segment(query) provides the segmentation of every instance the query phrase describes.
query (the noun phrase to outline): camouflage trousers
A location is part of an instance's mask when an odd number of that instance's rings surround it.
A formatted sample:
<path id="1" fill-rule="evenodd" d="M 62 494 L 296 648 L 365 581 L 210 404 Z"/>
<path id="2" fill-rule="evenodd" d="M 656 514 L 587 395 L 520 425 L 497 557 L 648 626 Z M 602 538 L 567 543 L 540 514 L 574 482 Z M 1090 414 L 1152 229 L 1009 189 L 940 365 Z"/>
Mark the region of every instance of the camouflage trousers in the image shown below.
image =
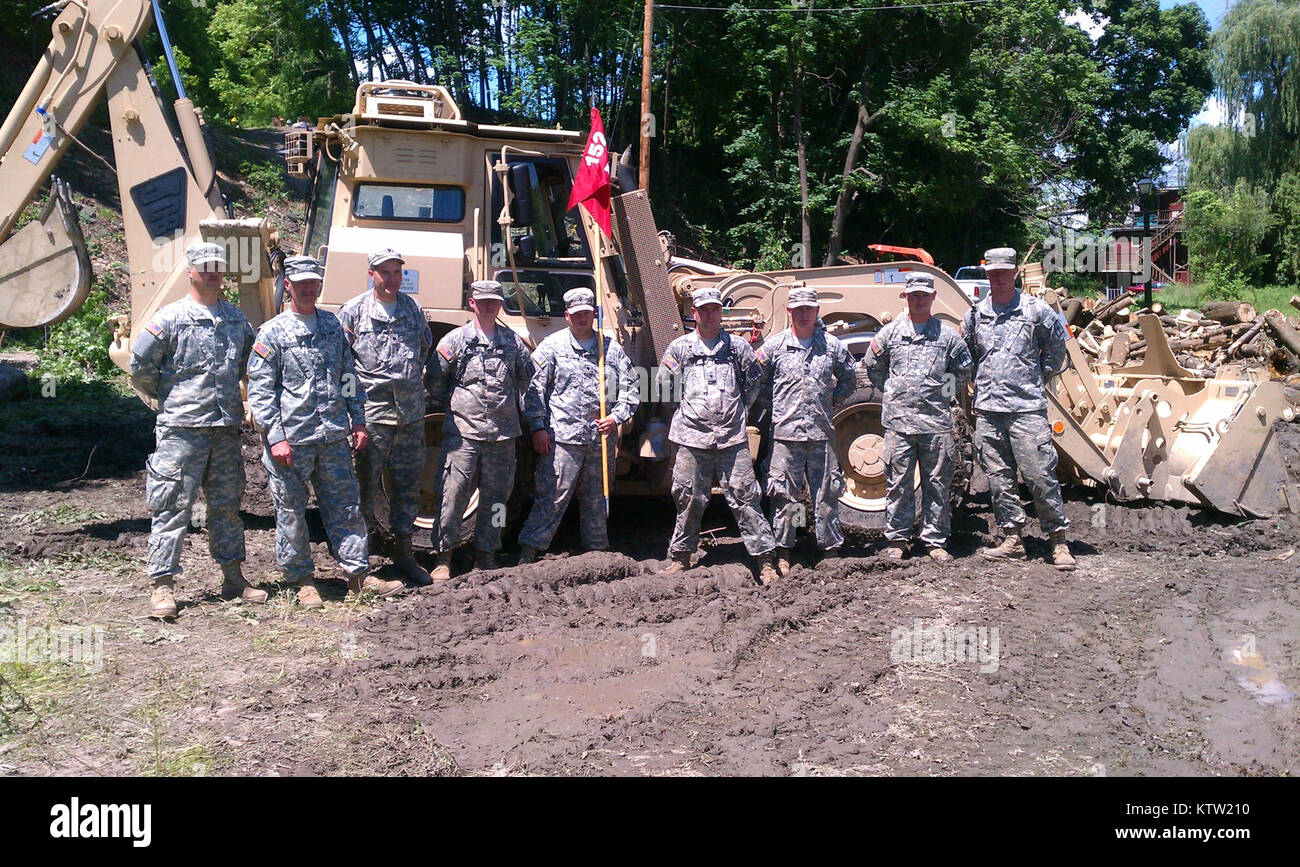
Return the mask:
<path id="1" fill-rule="evenodd" d="M 806 490 L 813 506 L 815 535 L 820 550 L 831 550 L 842 545 L 844 538 L 839 516 L 839 498 L 844 490 L 843 476 L 831 440 L 796 441 L 774 440 L 770 458 L 767 485 L 772 511 L 772 524 L 777 545 L 792 549 L 796 540 L 797 528 L 808 526 L 808 517 L 799 497 Z"/>
<path id="2" fill-rule="evenodd" d="M 1008 413 L 980 411 L 977 416 L 974 434 L 975 452 L 989 480 L 995 520 L 1004 529 L 1022 527 L 1026 520 L 1016 479 L 1017 471 L 1031 493 L 1042 529 L 1048 534 L 1068 528 L 1059 481 L 1056 475 L 1058 457 L 1045 410 L 1036 412 Z"/>
<path id="3" fill-rule="evenodd" d="M 589 550 L 606 550 L 609 546 L 601 465 L 601 444 L 598 440 L 590 445 L 555 443 L 548 454 L 539 458 L 536 470 L 534 504 L 519 536 L 519 542 L 543 551 L 548 548 L 575 492 L 580 507 L 580 537 L 583 545 Z M 615 469 L 615 446 L 611 441 L 608 448 L 608 473 L 612 483 Z"/>
<path id="4" fill-rule="evenodd" d="M 268 482 L 276 512 L 276 554 L 278 564 L 288 581 L 299 581 L 314 573 L 306 515 L 309 483 L 314 492 L 328 539 L 335 557 L 345 572 L 351 575 L 363 574 L 369 569 L 367 529 L 360 511 L 358 483 L 353 470 L 351 451 L 347 438 L 335 442 L 292 445 L 292 467 L 283 466 L 271 457 L 269 447 L 264 446 L 262 462 L 268 473 Z"/>
<path id="5" fill-rule="evenodd" d="M 516 464 L 515 441 L 511 439 L 493 442 L 473 440 L 457 437 L 444 440 L 434 489 L 440 491 L 439 522 L 432 534 L 432 543 L 438 553 L 452 552 L 462 544 L 461 525 L 473 492 L 477 489 L 480 495 L 475 527 L 475 548 L 480 551 L 495 553 L 501 549 L 507 502 L 513 489 Z"/>
<path id="6" fill-rule="evenodd" d="M 147 559 L 148 576 L 153 579 L 179 574 L 183 542 L 190 524 L 191 510 L 201 485 L 207 504 L 207 529 L 209 552 L 220 565 L 243 560 L 245 556 L 244 528 L 238 513 L 245 485 L 245 476 L 237 427 L 185 428 L 157 425 L 156 430 L 156 449 L 147 462 L 146 498 L 152 517 Z"/>
<path id="7" fill-rule="evenodd" d="M 761 510 L 761 493 L 747 445 L 743 444 L 721 449 L 700 449 L 679 445 L 677 449 L 671 488 L 678 512 L 668 551 L 670 555 L 694 552 L 697 548 L 701 521 L 709 502 L 715 475 L 737 522 L 747 551 L 756 556 L 771 552 L 776 545 L 772 530 Z"/>
<path id="8" fill-rule="evenodd" d="M 921 506 L 921 541 L 928 547 L 942 547 L 947 543 L 951 528 L 951 485 L 956 466 L 954 437 L 951 432 L 937 433 L 907 434 L 885 430 L 883 457 L 886 465 L 887 486 L 885 536 L 891 542 L 910 543 L 914 526 L 917 520 L 916 507 L 915 475 L 918 464 L 920 468 Z"/>
<path id="9" fill-rule="evenodd" d="M 388 526 L 395 536 L 412 535 L 419 506 L 421 473 L 426 457 L 425 427 L 423 420 L 407 425 L 367 424 L 370 439 L 366 448 L 356 453 L 355 458 L 362 514 L 371 530 L 377 526 L 375 518 L 375 500 L 386 490 L 388 494 Z"/>

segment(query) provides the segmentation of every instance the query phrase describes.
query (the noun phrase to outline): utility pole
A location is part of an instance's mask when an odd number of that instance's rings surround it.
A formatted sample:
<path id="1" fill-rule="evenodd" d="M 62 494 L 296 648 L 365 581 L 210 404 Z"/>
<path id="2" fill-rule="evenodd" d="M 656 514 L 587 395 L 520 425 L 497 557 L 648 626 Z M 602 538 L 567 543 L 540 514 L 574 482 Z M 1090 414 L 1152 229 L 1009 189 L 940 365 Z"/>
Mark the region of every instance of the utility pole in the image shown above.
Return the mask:
<path id="1" fill-rule="evenodd" d="M 644 22 L 643 26 L 640 135 L 640 153 L 638 186 L 643 190 L 649 190 L 650 141 L 652 129 L 651 112 L 651 93 L 652 43 L 654 8 L 654 0 L 645 0 Z"/>

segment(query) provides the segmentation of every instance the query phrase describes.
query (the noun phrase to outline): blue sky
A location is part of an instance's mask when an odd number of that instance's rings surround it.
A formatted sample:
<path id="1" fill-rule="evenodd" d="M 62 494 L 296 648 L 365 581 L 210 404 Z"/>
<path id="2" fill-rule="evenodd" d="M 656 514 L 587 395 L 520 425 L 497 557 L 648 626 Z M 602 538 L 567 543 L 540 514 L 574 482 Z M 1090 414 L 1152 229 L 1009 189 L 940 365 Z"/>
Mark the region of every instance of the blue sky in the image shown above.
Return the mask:
<path id="1" fill-rule="evenodd" d="M 1197 4 L 1205 13 L 1212 27 L 1217 27 L 1225 10 L 1230 4 L 1230 0 L 1197 0 Z M 1178 0 L 1160 0 L 1160 8 L 1168 8 L 1178 4 Z"/>

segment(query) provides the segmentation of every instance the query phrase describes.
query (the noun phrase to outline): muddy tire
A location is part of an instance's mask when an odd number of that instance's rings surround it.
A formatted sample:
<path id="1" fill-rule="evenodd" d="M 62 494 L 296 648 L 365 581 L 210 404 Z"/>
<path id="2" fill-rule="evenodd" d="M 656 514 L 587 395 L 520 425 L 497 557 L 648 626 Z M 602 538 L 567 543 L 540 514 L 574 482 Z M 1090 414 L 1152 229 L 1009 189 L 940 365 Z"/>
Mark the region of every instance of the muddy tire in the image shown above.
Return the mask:
<path id="1" fill-rule="evenodd" d="M 870 384 L 858 388 L 832 418 L 836 436 L 835 451 L 844 475 L 845 489 L 840 499 L 840 518 L 844 527 L 861 530 L 882 529 L 884 522 L 886 486 L 883 454 L 884 430 L 881 421 L 881 393 Z"/>

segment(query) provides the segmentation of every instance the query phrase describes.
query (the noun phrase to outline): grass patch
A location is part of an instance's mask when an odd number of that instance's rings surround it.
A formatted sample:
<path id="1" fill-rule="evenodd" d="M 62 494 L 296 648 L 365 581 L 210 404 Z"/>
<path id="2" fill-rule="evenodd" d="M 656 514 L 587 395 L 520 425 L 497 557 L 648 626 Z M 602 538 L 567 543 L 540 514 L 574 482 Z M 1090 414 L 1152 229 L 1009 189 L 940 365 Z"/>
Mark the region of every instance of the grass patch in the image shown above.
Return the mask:
<path id="1" fill-rule="evenodd" d="M 79 508 L 69 503 L 65 503 L 51 508 L 40 508 L 17 514 L 11 519 L 13 523 L 22 528 L 35 528 L 51 524 L 65 526 L 103 520 L 107 518 L 106 513 Z"/>
<path id="2" fill-rule="evenodd" d="M 1168 312 L 1173 313 L 1185 309 L 1198 309 L 1207 302 L 1221 300 L 1207 284 L 1174 284 L 1153 291 L 1153 300 L 1163 304 Z M 1269 309 L 1277 309 L 1292 316 L 1297 312 L 1290 306 L 1289 300 L 1293 295 L 1300 294 L 1300 287 L 1289 285 L 1271 285 L 1262 287 L 1243 286 L 1235 300 L 1251 303 L 1260 314 Z M 1094 297 L 1099 301 L 1105 301 L 1105 293 L 1093 292 Z M 1141 292 L 1136 297 L 1140 300 Z"/>
<path id="3" fill-rule="evenodd" d="M 38 594 L 50 592 L 59 588 L 61 571 L 53 560 L 47 559 L 23 562 L 4 559 L 0 559 L 0 603 L 9 603 L 29 594 Z"/>
<path id="4" fill-rule="evenodd" d="M 170 752 L 162 750 L 161 741 L 155 740 L 156 750 L 151 767 L 145 771 L 145 776 L 171 777 L 186 777 L 207 776 L 213 768 L 217 760 L 211 748 L 204 744 L 195 744 L 180 750 Z"/>
<path id="5" fill-rule="evenodd" d="M 75 668 L 59 664 L 30 664 L 16 661 L 0 663 L 0 738 L 32 731 L 43 717 L 52 713 L 75 689 Z"/>

